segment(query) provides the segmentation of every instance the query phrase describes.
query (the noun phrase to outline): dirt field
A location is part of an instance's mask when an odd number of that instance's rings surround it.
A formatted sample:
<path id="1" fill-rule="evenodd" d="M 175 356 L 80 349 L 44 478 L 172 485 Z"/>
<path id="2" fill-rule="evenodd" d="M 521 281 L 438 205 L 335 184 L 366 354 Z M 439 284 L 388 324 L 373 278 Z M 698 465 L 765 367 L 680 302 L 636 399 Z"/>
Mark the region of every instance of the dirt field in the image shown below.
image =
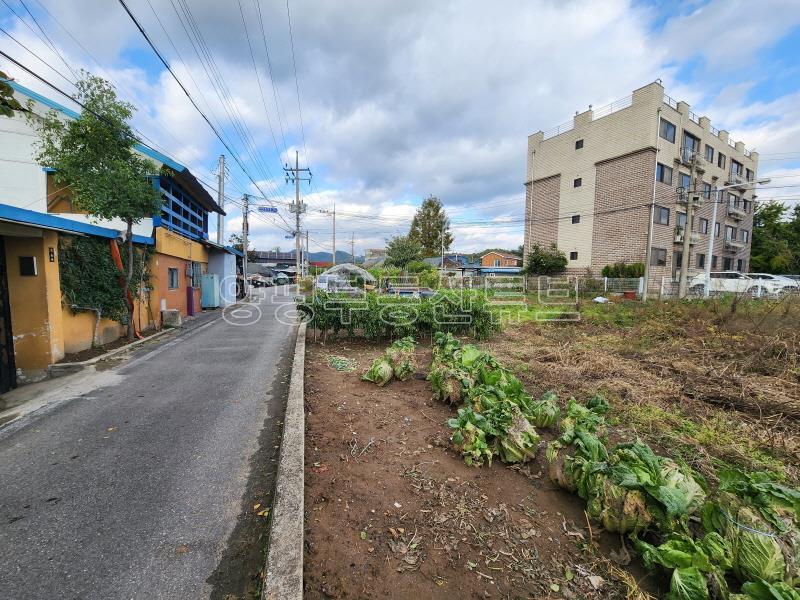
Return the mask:
<path id="1" fill-rule="evenodd" d="M 431 386 L 426 380 L 395 381 L 381 389 L 358 378 L 386 345 L 360 342 L 329 343 L 325 345 L 309 343 L 307 358 L 306 519 L 305 589 L 308 598 L 625 598 L 628 587 L 620 578 L 625 572 L 600 556 L 609 557 L 622 546 L 618 537 L 588 531 L 582 500 L 555 487 L 542 471 L 543 453 L 521 471 L 498 463 L 482 468 L 468 467 L 450 447 L 447 421 L 455 411 L 431 399 Z M 648 589 L 657 593 L 660 582 L 650 578 L 634 564 L 627 568 Z M 329 365 L 330 356 L 346 357 L 354 371 L 338 371 Z M 419 365 L 424 371 L 431 360 L 429 350 L 418 351 Z"/>
<path id="2" fill-rule="evenodd" d="M 306 525 L 305 587 L 308 598 L 630 598 L 661 597 L 666 583 L 659 574 L 645 572 L 635 557 L 628 556 L 620 539 L 587 524 L 582 500 L 555 487 L 544 472 L 544 450 L 522 470 L 499 463 L 479 468 L 467 467 L 450 447 L 447 421 L 456 411 L 432 399 L 430 384 L 424 380 L 431 354 L 423 342 L 418 352 L 419 378 L 379 388 L 358 378 L 387 344 L 331 339 L 325 345 L 309 341 L 307 358 Z M 533 396 L 555 388 L 563 404 L 570 395 L 581 398 L 602 390 L 611 403 L 612 442 L 639 436 L 662 453 L 687 460 L 714 484 L 714 469 L 723 462 L 766 471 L 795 486 L 800 478 L 800 363 L 798 359 L 800 320 L 794 307 L 661 305 L 632 304 L 624 306 L 587 306 L 581 323 L 527 323 L 508 326 L 492 339 L 480 344 L 519 376 Z M 545 442 L 553 437 L 549 430 L 539 430 Z"/>

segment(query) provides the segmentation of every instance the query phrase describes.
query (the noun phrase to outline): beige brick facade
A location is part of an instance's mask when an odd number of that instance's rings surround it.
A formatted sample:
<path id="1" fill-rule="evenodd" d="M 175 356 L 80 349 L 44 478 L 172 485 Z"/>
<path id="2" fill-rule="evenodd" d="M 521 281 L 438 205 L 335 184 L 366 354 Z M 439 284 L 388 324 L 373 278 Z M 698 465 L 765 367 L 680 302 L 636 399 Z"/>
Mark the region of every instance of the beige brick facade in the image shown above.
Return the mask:
<path id="1" fill-rule="evenodd" d="M 653 246 L 666 264 L 651 264 L 651 281 L 672 276 L 682 245 L 676 242 L 677 213 L 685 213 L 686 203 L 679 203 L 676 188 L 685 184 L 690 172 L 687 156 L 696 155 L 700 166 L 696 180 L 697 192 L 755 180 L 759 154 L 747 151 L 742 142 L 732 143 L 727 132 L 714 129 L 708 118 L 695 115 L 687 104 L 668 98 L 659 82 L 635 90 L 631 96 L 604 107 L 576 114 L 572 121 L 546 133 L 541 131 L 529 136 L 526 187 L 525 252 L 534 242 L 547 245 L 554 242 L 569 256 L 568 270 L 573 273 L 598 272 L 608 263 L 645 261 L 651 202 L 659 206 L 652 228 Z M 716 204 L 719 233 L 714 239 L 715 270 L 748 270 L 753 216 L 753 190 L 745 186 L 722 191 L 722 203 L 713 202 L 715 192 L 706 193 L 702 205 L 696 208 L 692 228 L 696 242 L 692 245 L 690 265 L 693 271 L 702 271 L 702 259 L 712 260 L 707 256 L 713 209 Z M 733 227 L 741 249 L 725 248 L 726 227 Z M 654 182 L 658 163 L 662 164 L 666 182 Z M 731 174 L 732 160 L 737 162 L 739 174 Z M 658 135 L 662 121 L 670 131 Z M 728 211 L 728 196 L 735 205 L 734 210 Z"/>

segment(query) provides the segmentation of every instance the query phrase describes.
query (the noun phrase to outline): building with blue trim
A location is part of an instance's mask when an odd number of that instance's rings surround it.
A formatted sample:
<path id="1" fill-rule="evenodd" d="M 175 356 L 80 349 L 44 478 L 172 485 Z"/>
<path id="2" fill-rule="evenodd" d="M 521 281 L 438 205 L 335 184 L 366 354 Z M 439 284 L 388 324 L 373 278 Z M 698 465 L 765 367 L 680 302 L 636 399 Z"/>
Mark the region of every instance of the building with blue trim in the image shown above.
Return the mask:
<path id="1" fill-rule="evenodd" d="M 116 340 L 127 328 L 122 324 L 102 317 L 102 307 L 75 307 L 62 300 L 58 250 L 75 237 L 88 237 L 109 242 L 109 248 L 124 237 L 126 226 L 122 220 L 103 220 L 73 207 L 70 189 L 56 182 L 53 170 L 35 162 L 36 132 L 21 113 L 9 118 L 0 118 L 0 394 L 19 382 L 45 377 L 49 365 L 69 354 Z M 133 241 L 141 249 L 149 249 L 149 281 L 135 300 L 134 324 L 138 331 L 160 326 L 162 310 L 177 310 L 185 318 L 207 307 L 235 302 L 238 251 L 209 241 L 209 214 L 225 215 L 214 199 L 187 167 L 140 142 L 135 149 L 152 160 L 159 169 L 152 183 L 161 191 L 163 202 L 160 213 L 133 225 Z M 80 113 L 16 82 L 8 80 L 21 104 L 36 115 L 55 110 L 66 120 L 79 118 Z M 201 294 L 202 286 L 214 286 L 213 293 Z"/>

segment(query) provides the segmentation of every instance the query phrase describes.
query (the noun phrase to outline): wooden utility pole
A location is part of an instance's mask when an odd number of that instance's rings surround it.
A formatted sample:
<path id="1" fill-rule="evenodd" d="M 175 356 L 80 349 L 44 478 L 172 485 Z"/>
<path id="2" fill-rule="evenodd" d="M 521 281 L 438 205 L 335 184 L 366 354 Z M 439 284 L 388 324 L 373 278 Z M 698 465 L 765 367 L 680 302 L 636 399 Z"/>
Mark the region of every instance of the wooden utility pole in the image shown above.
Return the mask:
<path id="1" fill-rule="evenodd" d="M 694 201 L 696 193 L 696 181 L 697 163 L 698 159 L 696 150 L 692 149 L 689 189 L 684 191 L 684 196 L 686 200 L 686 221 L 683 232 L 683 249 L 679 285 L 679 298 L 685 298 L 688 288 L 688 273 L 690 262 L 691 239 L 692 229 L 692 222 L 694 210 Z M 681 150 L 685 152 L 686 148 Z"/>
<path id="2" fill-rule="evenodd" d="M 287 164 L 284 168 L 287 183 L 292 180 L 295 184 L 296 197 L 294 206 L 290 207 L 290 211 L 295 213 L 295 232 L 294 230 L 296 261 L 296 278 L 301 277 L 301 240 L 302 234 L 300 228 L 300 214 L 305 211 L 300 199 L 300 181 L 311 181 L 312 176 L 309 168 L 299 168 L 299 152 L 296 151 L 295 167 L 291 168 Z M 308 177 L 300 177 L 300 172 L 308 172 Z"/>

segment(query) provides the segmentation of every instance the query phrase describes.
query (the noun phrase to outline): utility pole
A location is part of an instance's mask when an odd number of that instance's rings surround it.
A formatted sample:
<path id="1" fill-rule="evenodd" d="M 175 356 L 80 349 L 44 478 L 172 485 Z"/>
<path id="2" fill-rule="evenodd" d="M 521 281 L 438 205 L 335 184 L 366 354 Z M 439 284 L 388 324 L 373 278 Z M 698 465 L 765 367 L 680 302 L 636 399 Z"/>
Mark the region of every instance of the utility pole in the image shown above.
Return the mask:
<path id="1" fill-rule="evenodd" d="M 352 264 L 356 264 L 354 249 L 354 232 L 352 233 L 351 242 L 351 250 Z"/>
<path id="2" fill-rule="evenodd" d="M 248 221 L 249 207 L 249 195 L 244 193 L 243 202 L 242 242 L 243 254 L 243 276 L 244 295 L 247 296 L 249 292 L 247 268 L 248 266 L 248 241 L 249 225 Z"/>
<path id="3" fill-rule="evenodd" d="M 332 244 L 333 248 L 332 257 L 332 265 L 335 266 L 336 264 L 336 219 L 335 202 L 333 205 L 332 219 L 333 223 L 333 229 Z"/>
<path id="4" fill-rule="evenodd" d="M 659 107 L 656 113 L 655 144 L 656 151 L 654 161 L 654 170 L 651 202 L 649 212 L 649 216 L 647 232 L 647 243 L 645 255 L 644 276 L 644 285 L 642 291 L 642 302 L 647 300 L 652 258 L 653 230 L 656 198 L 658 162 L 659 158 L 659 133 L 661 118 L 661 108 Z"/>
<path id="5" fill-rule="evenodd" d="M 444 245 L 445 231 L 445 227 L 443 223 L 442 229 L 440 233 L 441 251 L 441 259 L 440 266 L 439 275 L 442 276 L 444 272 L 444 255 L 445 249 Z"/>
<path id="6" fill-rule="evenodd" d="M 696 151 L 692 148 L 690 179 L 689 186 L 691 190 L 685 190 L 684 194 L 687 203 L 686 214 L 686 222 L 684 226 L 683 236 L 683 250 L 679 286 L 679 298 L 685 298 L 688 287 L 688 274 L 690 259 L 691 240 L 694 199 L 696 192 L 696 179 L 697 163 L 698 159 Z M 687 148 L 683 148 L 681 152 L 685 152 Z"/>
<path id="7" fill-rule="evenodd" d="M 300 215 L 304 210 L 300 200 L 300 181 L 307 181 L 310 183 L 312 176 L 309 168 L 299 168 L 299 151 L 296 152 L 295 168 L 290 168 L 287 164 L 284 168 L 287 185 L 290 180 L 294 182 L 296 195 L 295 204 L 290 210 L 296 213 L 295 222 L 296 227 L 294 233 L 295 240 L 296 264 L 296 276 L 298 279 L 301 275 L 301 242 L 302 234 L 300 230 Z M 300 172 L 308 172 L 309 177 L 300 177 Z"/>
<path id="8" fill-rule="evenodd" d="M 306 275 L 310 275 L 309 249 L 309 233 L 306 229 L 305 236 L 305 263 Z"/>
<path id="9" fill-rule="evenodd" d="M 224 191 L 225 173 L 225 157 L 222 153 L 219 158 L 218 171 L 218 204 L 221 209 L 224 209 L 225 201 Z M 217 214 L 217 243 L 224 246 L 224 216 L 221 214 Z"/>

